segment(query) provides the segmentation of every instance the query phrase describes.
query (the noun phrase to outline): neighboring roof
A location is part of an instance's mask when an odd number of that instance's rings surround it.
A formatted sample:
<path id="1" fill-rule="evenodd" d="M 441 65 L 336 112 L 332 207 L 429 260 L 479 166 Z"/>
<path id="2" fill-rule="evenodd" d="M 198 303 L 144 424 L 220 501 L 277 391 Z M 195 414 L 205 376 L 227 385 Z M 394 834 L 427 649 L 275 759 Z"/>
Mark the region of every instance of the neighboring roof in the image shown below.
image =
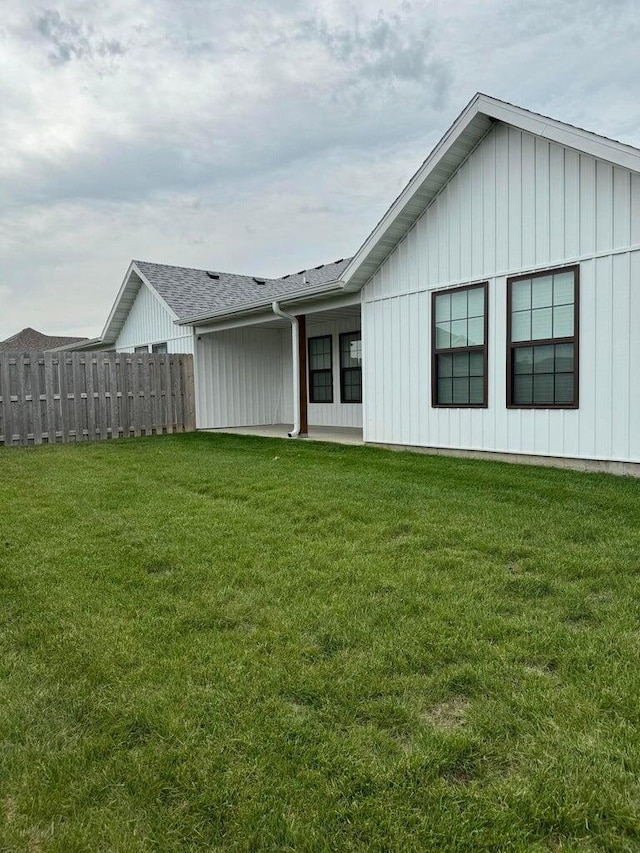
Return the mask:
<path id="1" fill-rule="evenodd" d="M 342 277 L 348 290 L 357 290 L 365 284 L 426 209 L 497 120 L 522 130 L 628 169 L 640 172 L 640 150 L 636 148 L 493 98 L 478 92 L 438 143 L 352 259 Z"/>
<path id="2" fill-rule="evenodd" d="M 74 344 L 88 340 L 87 338 L 63 336 L 51 336 L 40 332 L 30 327 L 28 327 L 1 342 L 0 340 L 0 351 L 7 352 L 15 351 L 18 352 L 36 352 L 52 350 L 65 345 Z"/>

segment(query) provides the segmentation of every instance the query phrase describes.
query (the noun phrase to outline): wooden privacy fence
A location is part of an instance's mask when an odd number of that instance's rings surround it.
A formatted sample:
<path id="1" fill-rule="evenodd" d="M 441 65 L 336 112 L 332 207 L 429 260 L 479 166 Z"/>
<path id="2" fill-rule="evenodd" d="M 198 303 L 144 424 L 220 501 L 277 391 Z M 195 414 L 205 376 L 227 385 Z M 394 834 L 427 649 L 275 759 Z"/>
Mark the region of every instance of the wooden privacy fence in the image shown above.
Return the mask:
<path id="1" fill-rule="evenodd" d="M 191 431 L 195 430 L 195 399 L 192 355 L 100 352 L 32 352 L 0 353 L 0 446 L 34 445 Z"/>

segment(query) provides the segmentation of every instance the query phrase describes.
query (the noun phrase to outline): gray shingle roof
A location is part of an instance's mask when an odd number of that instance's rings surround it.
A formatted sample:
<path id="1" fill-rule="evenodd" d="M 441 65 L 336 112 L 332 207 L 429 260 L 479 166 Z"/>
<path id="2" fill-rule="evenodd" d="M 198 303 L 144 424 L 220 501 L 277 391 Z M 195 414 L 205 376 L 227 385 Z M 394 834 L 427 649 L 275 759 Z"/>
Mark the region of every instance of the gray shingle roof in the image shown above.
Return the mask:
<path id="1" fill-rule="evenodd" d="M 30 327 L 28 327 L 0 342 L 0 351 L 5 352 L 39 352 L 51 350 L 61 346 L 75 343 L 86 340 L 88 338 L 61 336 L 52 336 L 44 334 Z"/>
<path id="2" fill-rule="evenodd" d="M 306 288 L 313 289 L 338 280 L 350 257 L 275 279 L 239 275 L 228 273 L 179 267 L 136 260 L 135 264 L 153 287 L 180 319 L 197 315 L 235 309 L 262 300 L 275 299 Z M 219 277 L 213 279 L 208 272 Z"/>

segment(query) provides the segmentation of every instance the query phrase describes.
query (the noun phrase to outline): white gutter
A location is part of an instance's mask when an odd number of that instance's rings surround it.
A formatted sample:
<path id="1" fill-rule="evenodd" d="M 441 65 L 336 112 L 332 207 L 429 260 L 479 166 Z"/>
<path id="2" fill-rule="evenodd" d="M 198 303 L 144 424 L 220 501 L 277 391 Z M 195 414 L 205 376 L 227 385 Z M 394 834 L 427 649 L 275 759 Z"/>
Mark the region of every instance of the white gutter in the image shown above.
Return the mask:
<path id="1" fill-rule="evenodd" d="M 281 309 L 277 300 L 273 300 L 271 308 L 275 314 L 287 320 L 291 323 L 292 337 L 292 359 L 293 363 L 294 421 L 293 430 L 287 435 L 291 438 L 299 437 L 301 426 L 300 401 L 300 375 L 299 352 L 299 323 L 297 318 L 293 315 L 287 313 Z"/>

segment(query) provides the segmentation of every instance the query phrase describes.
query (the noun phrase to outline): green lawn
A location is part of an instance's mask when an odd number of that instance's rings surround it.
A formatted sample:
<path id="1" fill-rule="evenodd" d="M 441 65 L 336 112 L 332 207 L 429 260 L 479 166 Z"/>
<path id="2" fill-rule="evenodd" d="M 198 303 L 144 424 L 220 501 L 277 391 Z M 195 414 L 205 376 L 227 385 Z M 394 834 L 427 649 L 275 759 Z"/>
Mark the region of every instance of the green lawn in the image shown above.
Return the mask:
<path id="1" fill-rule="evenodd" d="M 0 452 L 0 851 L 101 851 L 636 851 L 640 848 L 640 480 L 319 444 L 199 434 Z"/>

